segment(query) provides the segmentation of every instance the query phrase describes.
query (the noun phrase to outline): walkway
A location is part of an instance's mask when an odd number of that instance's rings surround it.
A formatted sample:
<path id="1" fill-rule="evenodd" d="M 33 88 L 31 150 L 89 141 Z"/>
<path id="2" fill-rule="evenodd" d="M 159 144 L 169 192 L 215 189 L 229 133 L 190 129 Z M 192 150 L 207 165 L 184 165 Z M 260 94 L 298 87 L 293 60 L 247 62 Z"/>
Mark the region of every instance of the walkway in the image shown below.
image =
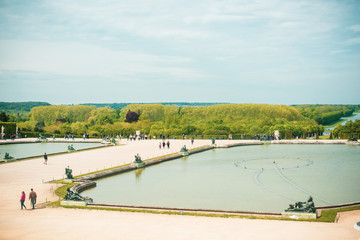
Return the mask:
<path id="1" fill-rule="evenodd" d="M 21 191 L 26 191 L 27 197 L 31 187 L 39 194 L 38 203 L 58 199 L 53 193 L 57 185 L 42 182 L 62 178 L 67 166 L 73 169 L 73 174 L 76 175 L 133 162 L 135 154 L 139 153 L 142 159 L 146 159 L 179 151 L 184 144 L 189 148 L 193 148 L 211 144 L 211 140 L 196 140 L 192 146 L 189 140 L 171 140 L 171 149 L 158 149 L 159 140 L 128 142 L 123 140 L 124 145 L 49 157 L 48 165 L 44 165 L 42 158 L 9 163 L 0 165 L 0 190 L 1 194 L 0 217 L 0 239 L 52 239 L 57 240 L 70 239 L 360 239 L 360 232 L 353 228 L 354 223 L 360 220 L 360 211 L 355 211 L 342 214 L 339 223 L 320 223 L 232 219 L 203 217 L 181 216 L 120 212 L 114 212 L 91 210 L 52 208 L 47 208 L 21 211 L 19 200 Z M 216 144 L 227 144 L 226 140 L 220 141 L 216 140 Z M 30 207 L 30 202 L 26 200 L 25 205 Z"/>

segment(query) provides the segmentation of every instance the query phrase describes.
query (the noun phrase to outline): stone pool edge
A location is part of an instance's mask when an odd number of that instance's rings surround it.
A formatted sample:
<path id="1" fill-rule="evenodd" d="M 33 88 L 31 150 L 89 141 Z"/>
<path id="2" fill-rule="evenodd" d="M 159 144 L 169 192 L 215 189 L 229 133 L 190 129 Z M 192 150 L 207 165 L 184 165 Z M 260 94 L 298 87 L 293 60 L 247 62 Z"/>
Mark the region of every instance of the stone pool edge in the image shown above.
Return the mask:
<path id="1" fill-rule="evenodd" d="M 219 145 L 220 146 L 213 145 L 209 145 L 193 149 L 189 149 L 189 155 L 217 148 L 228 148 L 242 146 L 272 144 L 344 144 L 348 144 L 348 140 L 276 140 L 267 142 L 256 140 L 252 142 L 249 142 Z M 201 212 L 199 213 L 205 212 L 210 213 L 250 215 L 265 216 L 282 217 L 281 213 L 260 212 L 242 211 L 232 211 L 209 209 L 190 209 L 170 208 L 142 206 L 115 205 L 107 204 L 91 204 L 85 204 L 90 206 L 122 208 L 137 209 L 141 209 L 163 211 L 163 210 L 168 211 L 175 210 L 173 211 Z M 76 193 L 81 193 L 81 192 L 91 188 L 96 187 L 96 182 L 92 181 L 138 169 L 137 167 L 131 164 L 126 164 L 128 165 L 118 167 L 113 169 L 78 177 L 73 180 L 75 182 L 81 182 L 70 189 Z M 168 155 L 158 157 L 151 159 L 144 160 L 145 164 L 145 167 L 161 163 L 167 161 L 183 157 L 183 154 L 179 152 Z M 355 202 L 351 203 L 347 203 L 331 206 L 317 207 L 316 209 L 321 211 L 327 209 L 347 207 L 360 205 L 360 202 Z M 359 146 L 359 142 L 353 144 Z"/>

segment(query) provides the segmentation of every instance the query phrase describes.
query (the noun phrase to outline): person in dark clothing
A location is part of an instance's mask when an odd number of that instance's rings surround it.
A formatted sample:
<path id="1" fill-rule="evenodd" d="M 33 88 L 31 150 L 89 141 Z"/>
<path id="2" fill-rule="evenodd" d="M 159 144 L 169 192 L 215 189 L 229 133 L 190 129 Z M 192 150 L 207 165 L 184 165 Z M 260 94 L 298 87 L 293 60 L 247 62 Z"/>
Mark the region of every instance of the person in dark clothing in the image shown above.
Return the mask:
<path id="1" fill-rule="evenodd" d="M 47 165 L 47 162 L 48 158 L 46 152 L 43 157 L 44 157 L 44 164 Z"/>
<path id="2" fill-rule="evenodd" d="M 34 192 L 32 188 L 31 187 L 31 191 L 29 195 L 29 199 L 32 205 L 32 209 L 36 208 L 35 207 L 36 201 L 37 196 L 35 190 Z"/>

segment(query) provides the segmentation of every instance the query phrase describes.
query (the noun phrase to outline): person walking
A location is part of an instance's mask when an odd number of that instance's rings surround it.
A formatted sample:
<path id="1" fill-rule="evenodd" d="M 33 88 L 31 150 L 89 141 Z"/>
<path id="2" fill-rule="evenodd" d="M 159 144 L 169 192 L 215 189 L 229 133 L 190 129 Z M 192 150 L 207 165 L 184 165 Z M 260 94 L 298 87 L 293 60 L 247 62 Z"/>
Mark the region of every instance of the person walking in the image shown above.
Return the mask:
<path id="1" fill-rule="evenodd" d="M 24 191 L 23 190 L 21 196 L 20 200 L 21 206 L 21 210 L 23 210 L 23 206 L 26 210 L 26 206 L 24 204 L 26 196 Z"/>
<path id="2" fill-rule="evenodd" d="M 47 162 L 48 158 L 46 153 L 45 152 L 43 158 L 44 156 L 44 164 L 47 165 Z"/>
<path id="3" fill-rule="evenodd" d="M 35 190 L 34 192 L 32 188 L 31 187 L 31 192 L 29 194 L 29 200 L 30 200 L 32 205 L 32 209 L 36 208 L 35 207 L 36 201 L 37 196 Z"/>

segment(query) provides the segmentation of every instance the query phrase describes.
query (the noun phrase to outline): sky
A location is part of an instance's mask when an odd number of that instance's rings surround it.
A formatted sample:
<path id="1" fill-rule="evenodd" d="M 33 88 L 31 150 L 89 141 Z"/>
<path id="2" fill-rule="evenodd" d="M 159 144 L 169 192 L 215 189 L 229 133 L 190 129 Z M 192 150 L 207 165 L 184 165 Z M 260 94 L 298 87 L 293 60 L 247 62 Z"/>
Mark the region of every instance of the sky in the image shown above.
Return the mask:
<path id="1" fill-rule="evenodd" d="M 182 0 L 178 1 L 166 0 L 121 0 L 109 1 L 88 0 L 84 1 L 70 0 L 55 1 L 51 0 L 8 0 L 0 0 L 0 101 L 14 102 L 21 101 L 43 101 L 56 104 L 134 102 L 209 102 L 291 104 L 360 104 L 360 0 L 323 0 L 221 0 Z"/>

